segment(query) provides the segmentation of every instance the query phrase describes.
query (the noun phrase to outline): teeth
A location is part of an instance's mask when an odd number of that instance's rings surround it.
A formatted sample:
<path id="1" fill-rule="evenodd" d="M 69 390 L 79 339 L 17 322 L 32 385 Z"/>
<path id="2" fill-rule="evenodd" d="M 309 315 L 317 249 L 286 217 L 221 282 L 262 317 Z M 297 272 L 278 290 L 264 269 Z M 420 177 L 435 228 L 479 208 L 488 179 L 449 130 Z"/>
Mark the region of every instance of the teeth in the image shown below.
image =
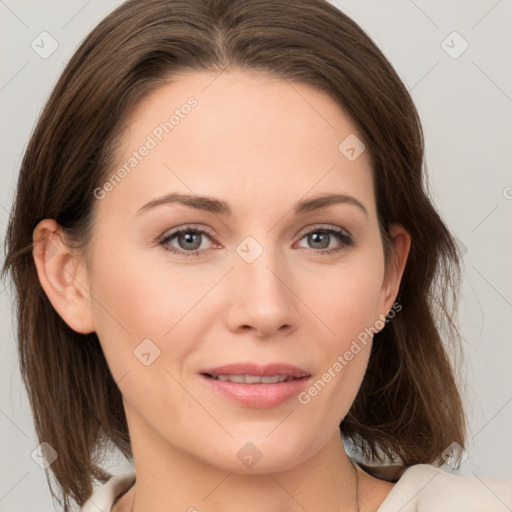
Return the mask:
<path id="1" fill-rule="evenodd" d="M 283 382 L 292 379 L 292 377 L 280 375 L 270 376 L 264 376 L 242 375 L 212 375 L 211 377 L 216 380 L 250 384 L 261 383 L 270 384 Z"/>

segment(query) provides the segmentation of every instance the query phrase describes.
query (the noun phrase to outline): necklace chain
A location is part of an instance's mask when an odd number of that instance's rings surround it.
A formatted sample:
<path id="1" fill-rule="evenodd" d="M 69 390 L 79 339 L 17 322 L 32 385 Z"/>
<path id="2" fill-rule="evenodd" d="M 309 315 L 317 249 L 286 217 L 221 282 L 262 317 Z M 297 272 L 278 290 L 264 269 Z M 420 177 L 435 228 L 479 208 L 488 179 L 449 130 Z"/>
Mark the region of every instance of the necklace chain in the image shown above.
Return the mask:
<path id="1" fill-rule="evenodd" d="M 359 501 L 359 473 L 356 464 L 350 459 L 351 462 L 355 472 L 355 508 L 356 512 L 360 512 Z M 131 511 L 132 512 L 133 512 L 134 501 L 135 497 L 136 491 L 134 491 L 134 495 L 132 500 Z"/>
<path id="2" fill-rule="evenodd" d="M 355 506 L 356 512 L 360 512 L 359 501 L 359 472 L 357 467 L 353 460 L 349 458 L 354 468 L 356 480 L 355 485 Z"/>

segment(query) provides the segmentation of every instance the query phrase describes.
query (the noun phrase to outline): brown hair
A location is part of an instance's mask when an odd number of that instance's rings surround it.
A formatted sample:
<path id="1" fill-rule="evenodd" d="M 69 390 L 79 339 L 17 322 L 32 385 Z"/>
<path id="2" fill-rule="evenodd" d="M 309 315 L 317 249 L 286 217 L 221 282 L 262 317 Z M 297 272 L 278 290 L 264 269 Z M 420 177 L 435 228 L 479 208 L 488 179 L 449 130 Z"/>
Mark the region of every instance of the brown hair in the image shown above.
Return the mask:
<path id="1" fill-rule="evenodd" d="M 352 440 L 364 456 L 379 464 L 387 457 L 405 467 L 415 463 L 440 463 L 442 451 L 454 441 L 464 447 L 465 419 L 454 373 L 443 342 L 458 340 L 454 317 L 460 275 L 457 245 L 429 199 L 424 169 L 423 138 L 419 117 L 408 92 L 386 58 L 357 24 L 325 0 L 128 0 L 105 18 L 88 36 L 70 60 L 46 104 L 24 155 L 6 241 L 7 255 L 2 274 L 10 270 L 16 289 L 20 367 L 30 400 L 38 438 L 49 443 L 60 455 L 50 468 L 58 482 L 67 511 L 70 497 L 81 506 L 91 494 L 93 479 L 105 482 L 111 475 L 101 467 L 101 454 L 111 441 L 130 459 L 132 455 L 121 395 L 107 365 L 96 334 L 83 335 L 71 330 L 54 310 L 38 280 L 32 253 L 32 234 L 36 225 L 44 218 L 55 218 L 70 241 L 85 251 L 92 232 L 95 201 L 93 192 L 111 171 L 113 148 L 124 118 L 143 97 L 181 70 L 221 71 L 227 68 L 259 71 L 322 90 L 344 107 L 355 123 L 371 156 L 379 220 L 385 248 L 389 248 L 387 230 L 391 223 L 401 223 L 411 235 L 411 247 L 397 299 L 403 310 L 375 336 L 367 372 L 352 408 L 340 426 L 345 438 Z"/>

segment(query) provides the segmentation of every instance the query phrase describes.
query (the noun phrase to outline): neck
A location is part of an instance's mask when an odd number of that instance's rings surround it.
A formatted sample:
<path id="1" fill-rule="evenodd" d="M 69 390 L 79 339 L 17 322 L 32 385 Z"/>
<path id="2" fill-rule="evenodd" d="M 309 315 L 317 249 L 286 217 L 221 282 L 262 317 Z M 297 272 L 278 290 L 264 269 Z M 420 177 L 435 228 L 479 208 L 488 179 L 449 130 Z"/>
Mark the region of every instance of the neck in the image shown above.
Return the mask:
<path id="1" fill-rule="evenodd" d="M 270 512 L 285 512 L 325 510 L 356 511 L 357 471 L 345 452 L 341 435 L 336 431 L 321 450 L 311 458 L 286 470 L 243 473 L 217 468 L 196 457 L 168 445 L 160 438 L 156 439 L 147 432 L 139 432 L 131 436 L 136 475 L 136 485 L 124 496 L 123 504 L 115 510 L 139 512 L 146 510 L 157 512 L 180 510 L 192 512 L 219 512 L 232 509 L 235 502 L 238 512 L 259 512 L 263 510 Z"/>

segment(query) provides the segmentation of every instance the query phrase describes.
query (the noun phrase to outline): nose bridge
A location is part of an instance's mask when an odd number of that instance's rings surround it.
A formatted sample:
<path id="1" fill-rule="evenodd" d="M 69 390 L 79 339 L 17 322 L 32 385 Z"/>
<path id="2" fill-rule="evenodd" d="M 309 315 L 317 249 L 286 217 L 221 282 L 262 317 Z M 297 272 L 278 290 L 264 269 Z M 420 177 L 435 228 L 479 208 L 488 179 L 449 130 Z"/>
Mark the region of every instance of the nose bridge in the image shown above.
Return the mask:
<path id="1" fill-rule="evenodd" d="M 271 236 L 258 240 L 252 236 L 247 236 L 236 248 L 237 255 L 231 278 L 232 307 L 233 315 L 231 319 L 234 323 L 232 327 L 248 325 L 263 333 L 269 334 L 284 325 L 291 325 L 295 323 L 294 316 L 295 312 L 294 295 L 289 289 L 291 276 L 283 255 L 270 242 Z"/>
<path id="2" fill-rule="evenodd" d="M 284 276 L 279 279 L 279 273 L 283 273 L 288 274 L 283 258 L 279 251 L 272 245 L 270 236 L 265 238 L 263 241 L 261 235 L 258 240 L 252 236 L 248 236 L 237 246 L 236 251 L 239 257 L 236 264 L 238 277 L 249 287 L 253 294 L 261 295 L 268 300 L 273 296 L 284 295 L 289 298 L 282 280 Z"/>

